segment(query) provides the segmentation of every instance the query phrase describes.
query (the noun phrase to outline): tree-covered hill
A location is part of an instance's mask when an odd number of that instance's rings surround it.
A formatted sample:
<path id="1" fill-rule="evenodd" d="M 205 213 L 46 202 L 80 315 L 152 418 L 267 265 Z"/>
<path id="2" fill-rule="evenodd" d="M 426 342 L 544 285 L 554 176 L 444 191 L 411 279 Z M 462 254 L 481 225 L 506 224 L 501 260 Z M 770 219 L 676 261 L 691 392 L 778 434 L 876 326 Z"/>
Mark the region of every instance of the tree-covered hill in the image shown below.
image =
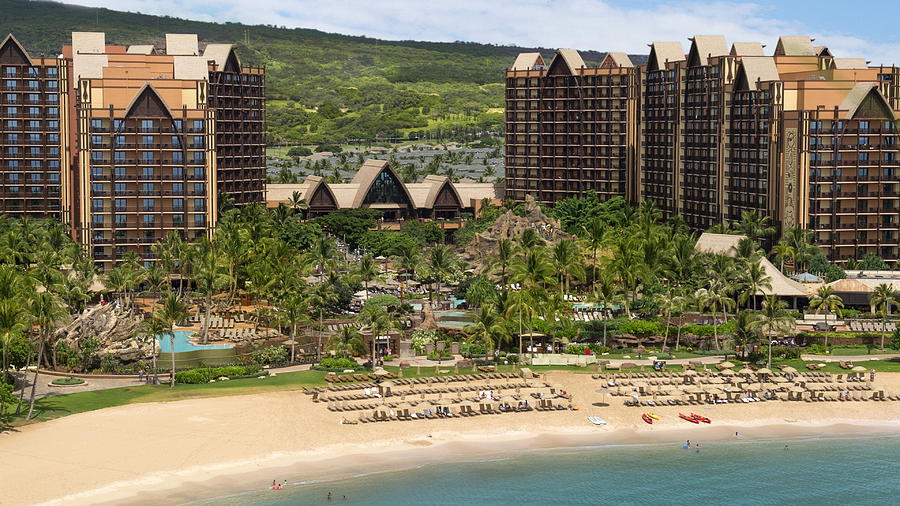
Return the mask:
<path id="1" fill-rule="evenodd" d="M 521 51 L 538 51 L 550 58 L 552 50 L 460 42 L 450 43 L 384 40 L 328 33 L 309 29 L 290 29 L 266 25 L 222 24 L 67 5 L 53 2 L 17 0 L 0 0 L 0 34 L 13 33 L 33 53 L 56 54 L 61 46 L 69 42 L 71 31 L 105 31 L 108 44 L 153 44 L 164 47 L 164 33 L 198 33 L 202 43 L 223 42 L 235 44 L 243 64 L 265 65 L 268 70 L 268 105 L 271 143 L 340 143 L 350 139 L 372 139 L 377 137 L 418 136 L 424 132 L 442 137 L 461 131 L 498 131 L 502 128 L 503 72 Z M 605 53 L 586 50 L 582 53 L 588 64 L 600 62 Z"/>

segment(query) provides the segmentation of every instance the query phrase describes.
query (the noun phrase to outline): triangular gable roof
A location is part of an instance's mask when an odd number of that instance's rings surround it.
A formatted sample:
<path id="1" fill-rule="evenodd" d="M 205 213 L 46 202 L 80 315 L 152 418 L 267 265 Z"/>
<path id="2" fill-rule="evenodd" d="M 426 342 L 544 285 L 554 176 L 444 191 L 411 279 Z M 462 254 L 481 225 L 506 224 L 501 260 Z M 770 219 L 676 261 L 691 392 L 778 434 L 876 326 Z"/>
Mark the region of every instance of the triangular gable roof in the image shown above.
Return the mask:
<path id="1" fill-rule="evenodd" d="M 764 56 L 763 45 L 758 42 L 735 42 L 732 46 L 730 53 L 733 56 Z"/>
<path id="2" fill-rule="evenodd" d="M 338 200 L 329 185 L 319 176 L 311 175 L 306 178 L 305 183 L 307 186 L 304 197 L 308 205 L 312 206 L 313 201 L 319 192 L 324 191 L 331 200 L 333 204 L 334 208 L 338 208 L 339 204 Z"/>
<path id="3" fill-rule="evenodd" d="M 608 52 L 607 54 L 601 62 L 599 66 L 601 68 L 633 68 L 634 64 L 628 55 L 623 52 Z"/>
<path id="4" fill-rule="evenodd" d="M 585 63 L 578 51 L 573 49 L 558 49 L 554 57 L 549 66 L 548 74 L 558 74 L 562 73 L 574 75 L 575 71 L 580 69 L 586 67 Z M 563 63 L 567 70 L 560 72 Z"/>
<path id="5" fill-rule="evenodd" d="M 540 65 L 544 65 L 544 61 L 540 53 L 534 52 L 530 53 L 520 53 L 517 57 L 510 70 L 530 70 L 536 66 Z"/>
<path id="6" fill-rule="evenodd" d="M 868 62 L 863 58 L 833 58 L 832 63 L 832 69 L 840 70 L 868 69 Z"/>
<path id="7" fill-rule="evenodd" d="M 762 257 L 759 261 L 770 281 L 772 289 L 759 290 L 758 295 L 798 296 L 807 296 L 806 292 L 801 284 L 788 278 L 782 273 L 766 258 Z M 737 245 L 745 236 L 741 235 L 725 234 L 703 233 L 698 239 L 695 246 L 696 250 L 701 252 L 728 256 L 733 258 L 737 256 Z"/>
<path id="8" fill-rule="evenodd" d="M 807 36 L 780 36 L 774 54 L 777 56 L 817 56 L 816 51 L 812 44 L 812 39 Z"/>
<path id="9" fill-rule="evenodd" d="M 126 54 L 132 54 L 149 55 L 156 54 L 155 47 L 152 45 L 132 45 L 127 48 Z"/>
<path id="10" fill-rule="evenodd" d="M 742 57 L 740 63 L 735 80 L 737 88 L 743 90 L 757 90 L 757 82 L 776 81 L 780 79 L 774 59 L 770 57 Z"/>
<path id="11" fill-rule="evenodd" d="M 363 164 L 351 182 L 358 185 L 358 189 L 354 197 L 352 207 L 357 208 L 361 207 L 375 180 L 383 171 L 387 171 L 399 184 L 406 196 L 411 207 L 415 209 L 415 203 L 408 189 L 399 176 L 389 165 L 386 160 L 368 159 Z"/>
<path id="12" fill-rule="evenodd" d="M 685 57 L 681 43 L 672 41 L 664 42 L 652 42 L 648 63 L 648 70 L 657 70 L 664 69 L 666 62 L 684 61 Z"/>
<path id="13" fill-rule="evenodd" d="M 708 59 L 710 57 L 722 56 L 728 54 L 728 48 L 724 36 L 718 35 L 697 35 L 693 37 L 688 59 L 688 66 L 704 66 L 709 64 Z"/>
<path id="14" fill-rule="evenodd" d="M 134 115 L 145 117 L 161 117 L 172 118 L 170 110 L 163 99 L 155 90 L 150 83 L 143 85 L 134 97 L 126 109 L 126 117 Z"/>
<path id="15" fill-rule="evenodd" d="M 424 178 L 423 182 L 431 183 L 425 202 L 425 209 L 433 209 L 436 201 L 438 197 L 445 188 L 449 187 L 450 190 L 460 206 L 462 206 L 462 199 L 452 183 L 445 176 L 433 175 L 429 175 Z"/>
<path id="16" fill-rule="evenodd" d="M 876 119 L 886 119 L 895 120 L 895 114 L 875 83 L 858 83 L 851 90 L 840 105 L 840 109 L 847 111 L 845 119 L 853 119 L 858 114 L 862 117 Z"/>
<path id="17" fill-rule="evenodd" d="M 221 71 L 240 72 L 240 62 L 231 44 L 208 44 L 205 49 L 203 55 L 205 60 L 210 61 L 214 61 L 217 66 L 217 70 Z"/>
<path id="18" fill-rule="evenodd" d="M 814 46 L 813 48 L 816 55 L 819 56 L 833 56 L 827 46 Z"/>
<path id="19" fill-rule="evenodd" d="M 22 45 L 12 34 L 8 34 L 0 45 L 0 63 L 9 64 L 25 64 L 32 65 L 33 63 L 31 58 L 28 53 Z"/>
<path id="20" fill-rule="evenodd" d="M 874 291 L 874 289 L 866 284 L 858 280 L 850 278 L 844 278 L 825 285 L 833 288 L 834 292 L 847 293 L 870 293 Z"/>

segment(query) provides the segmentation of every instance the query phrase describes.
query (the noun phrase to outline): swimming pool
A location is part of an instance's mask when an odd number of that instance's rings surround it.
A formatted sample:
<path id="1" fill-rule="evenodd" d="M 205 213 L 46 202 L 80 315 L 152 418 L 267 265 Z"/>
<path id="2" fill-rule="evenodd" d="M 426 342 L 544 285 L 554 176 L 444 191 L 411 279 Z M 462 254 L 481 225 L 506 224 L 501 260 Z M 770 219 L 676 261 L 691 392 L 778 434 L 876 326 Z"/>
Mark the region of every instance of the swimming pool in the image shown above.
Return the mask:
<path id="1" fill-rule="evenodd" d="M 175 337 L 175 353 L 203 350 L 222 349 L 230 349 L 234 347 L 232 344 L 197 345 L 190 342 L 189 338 L 193 331 L 174 331 Z M 161 353 L 171 353 L 171 341 L 168 333 L 157 337 Z"/>

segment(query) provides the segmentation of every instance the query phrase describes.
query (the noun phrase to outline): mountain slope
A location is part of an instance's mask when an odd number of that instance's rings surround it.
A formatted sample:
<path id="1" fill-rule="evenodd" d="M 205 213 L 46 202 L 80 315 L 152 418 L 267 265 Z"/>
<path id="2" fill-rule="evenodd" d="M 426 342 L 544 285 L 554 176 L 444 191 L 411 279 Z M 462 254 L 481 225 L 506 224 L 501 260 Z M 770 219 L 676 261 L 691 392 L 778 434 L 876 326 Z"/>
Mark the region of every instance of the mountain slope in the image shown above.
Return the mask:
<path id="1" fill-rule="evenodd" d="M 467 130 L 499 131 L 502 126 L 503 71 L 520 51 L 538 51 L 550 58 L 552 50 L 468 43 L 389 41 L 321 32 L 316 30 L 230 23 L 221 24 L 36 1 L 0 0 L 0 35 L 11 31 L 32 53 L 56 54 L 70 39 L 70 31 L 105 31 L 109 44 L 154 44 L 162 48 L 165 33 L 198 33 L 202 44 L 213 42 L 235 43 L 243 64 L 265 65 L 268 70 L 268 104 L 271 140 L 277 143 L 339 143 L 350 139 L 418 135 L 424 131 L 443 137 Z M 597 63 L 605 53 L 584 50 L 583 56 L 588 63 Z"/>

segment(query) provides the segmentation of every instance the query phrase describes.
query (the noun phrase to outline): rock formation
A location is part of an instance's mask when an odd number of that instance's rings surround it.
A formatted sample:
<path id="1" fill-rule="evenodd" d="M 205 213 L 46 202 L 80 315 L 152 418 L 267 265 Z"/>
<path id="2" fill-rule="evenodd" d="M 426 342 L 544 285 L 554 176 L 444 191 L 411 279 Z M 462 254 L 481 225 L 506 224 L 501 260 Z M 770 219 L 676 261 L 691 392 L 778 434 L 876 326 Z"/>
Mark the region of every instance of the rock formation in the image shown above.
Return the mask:
<path id="1" fill-rule="evenodd" d="M 154 344 L 149 342 L 141 343 L 134 339 L 141 319 L 130 312 L 122 309 L 115 304 L 101 304 L 86 309 L 67 326 L 58 330 L 55 335 L 56 340 L 64 342 L 72 349 L 78 349 L 78 341 L 87 338 L 95 338 L 99 340 L 101 346 L 91 355 L 90 364 L 84 364 L 86 368 L 94 368 L 99 367 L 101 358 L 106 355 L 110 355 L 119 363 L 131 363 L 136 361 L 150 359 L 154 352 Z"/>
<path id="2" fill-rule="evenodd" d="M 547 242 L 554 243 L 564 239 L 570 239 L 574 237 L 562 231 L 559 222 L 545 215 L 537 204 L 533 196 L 526 194 L 525 207 L 525 216 L 518 216 L 511 211 L 507 212 L 499 217 L 488 229 L 476 235 L 473 241 L 467 246 L 462 255 L 464 259 L 478 270 L 485 268 L 496 256 L 499 241 L 505 239 L 515 239 L 521 236 L 524 230 L 532 228 Z"/>

